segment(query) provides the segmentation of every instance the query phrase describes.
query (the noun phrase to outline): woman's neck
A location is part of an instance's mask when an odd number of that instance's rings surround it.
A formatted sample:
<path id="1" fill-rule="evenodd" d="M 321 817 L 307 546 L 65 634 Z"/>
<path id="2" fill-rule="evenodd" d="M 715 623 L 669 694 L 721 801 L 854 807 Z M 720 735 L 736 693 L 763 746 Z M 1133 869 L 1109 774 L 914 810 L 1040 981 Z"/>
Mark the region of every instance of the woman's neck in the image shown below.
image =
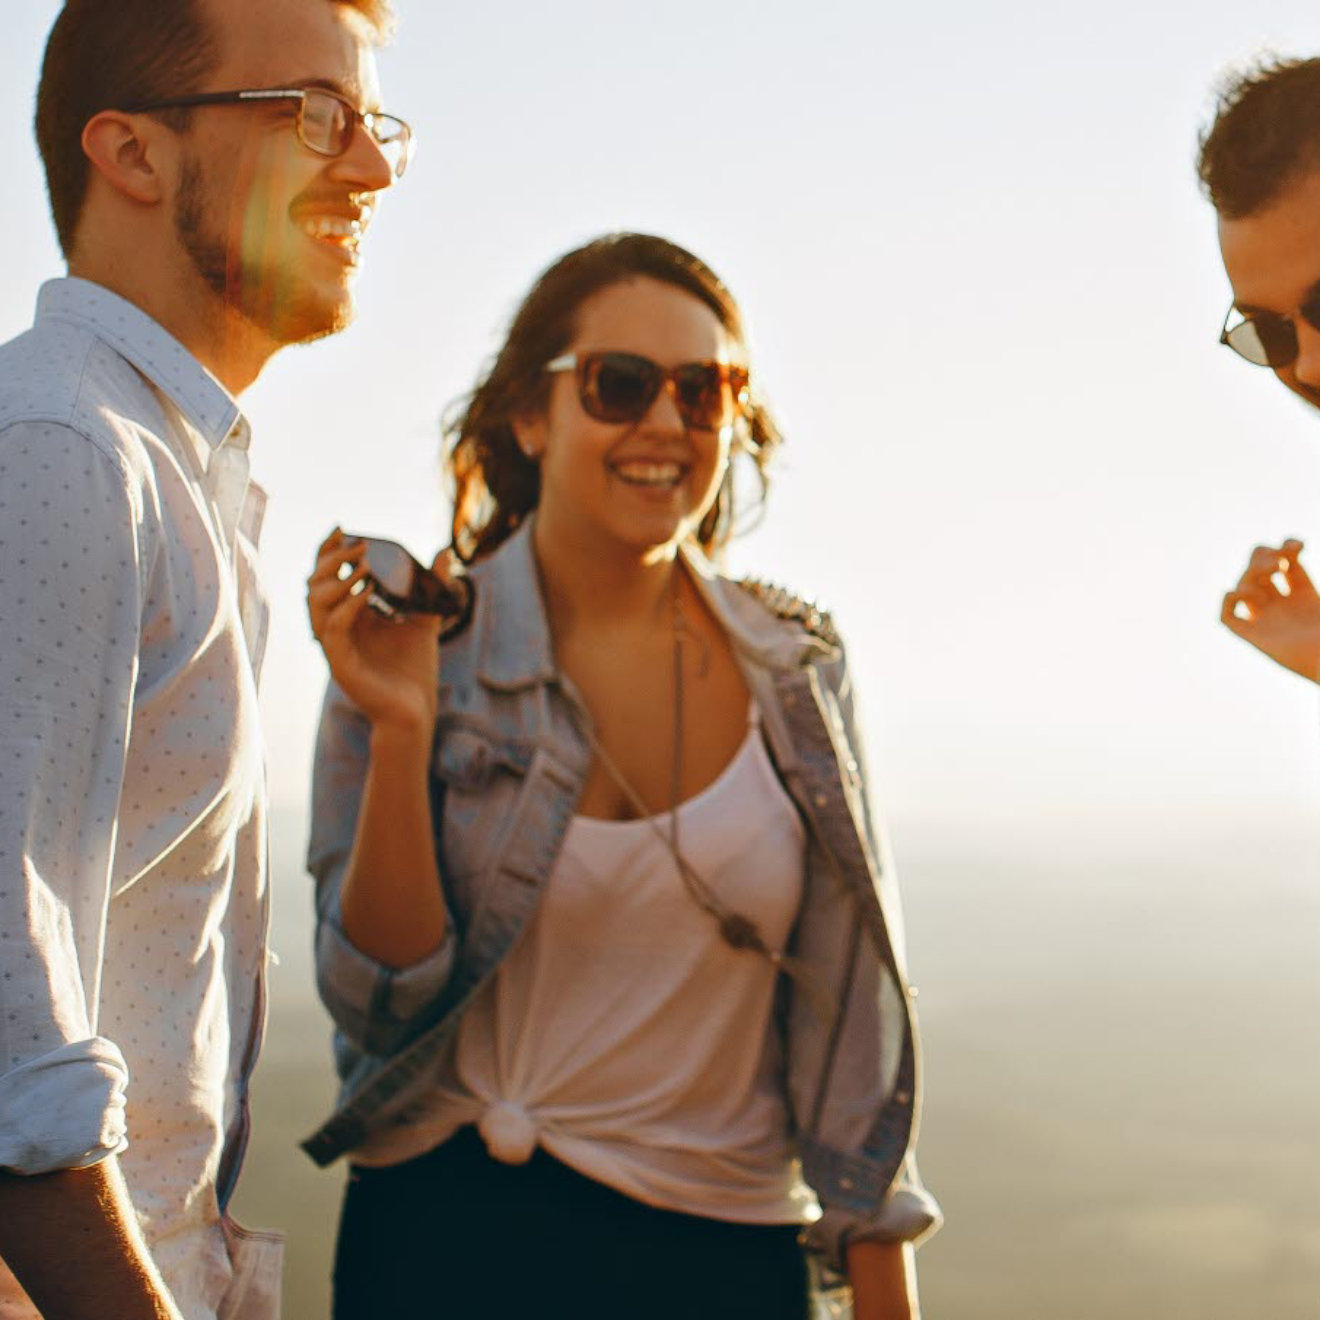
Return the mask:
<path id="1" fill-rule="evenodd" d="M 650 625 L 655 619 L 668 618 L 678 549 L 671 545 L 644 552 L 612 547 L 610 552 L 600 545 L 546 524 L 539 517 L 534 529 L 534 546 L 552 632 L 560 641 L 571 631 L 604 625 L 610 628 Z"/>

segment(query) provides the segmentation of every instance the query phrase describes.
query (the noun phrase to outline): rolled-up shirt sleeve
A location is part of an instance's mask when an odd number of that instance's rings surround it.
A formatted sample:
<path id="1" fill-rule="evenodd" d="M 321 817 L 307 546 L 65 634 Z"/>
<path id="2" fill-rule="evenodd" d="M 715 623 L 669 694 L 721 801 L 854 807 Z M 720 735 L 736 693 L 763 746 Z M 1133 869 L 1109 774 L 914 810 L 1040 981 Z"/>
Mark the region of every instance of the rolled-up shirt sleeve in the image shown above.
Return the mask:
<path id="1" fill-rule="evenodd" d="M 0 430 L 0 1167 L 28 1175 L 90 1165 L 124 1147 L 128 1070 L 118 1046 L 98 1033 L 99 999 L 119 804 L 130 732 L 142 618 L 141 503 L 121 462 L 79 434 L 61 425 L 26 421 Z"/>
<path id="2" fill-rule="evenodd" d="M 391 968 L 360 951 L 344 933 L 340 911 L 340 891 L 356 833 L 369 754 L 370 730 L 367 719 L 332 681 L 326 694 L 316 746 L 308 868 L 316 880 L 317 914 L 315 957 L 319 993 L 340 1032 L 355 1049 L 378 1056 L 390 1056 L 428 1024 L 453 971 L 457 945 L 452 919 L 446 920 L 446 931 L 439 948 L 418 963 L 403 969 Z"/>
<path id="3" fill-rule="evenodd" d="M 72 1043 L 9 1070 L 0 1080 L 0 1166 L 16 1173 L 27 1174 L 86 1167 L 124 1149 L 127 1145 L 126 1098 L 128 1071 L 122 1055 L 113 1042 L 97 1037 Z"/>

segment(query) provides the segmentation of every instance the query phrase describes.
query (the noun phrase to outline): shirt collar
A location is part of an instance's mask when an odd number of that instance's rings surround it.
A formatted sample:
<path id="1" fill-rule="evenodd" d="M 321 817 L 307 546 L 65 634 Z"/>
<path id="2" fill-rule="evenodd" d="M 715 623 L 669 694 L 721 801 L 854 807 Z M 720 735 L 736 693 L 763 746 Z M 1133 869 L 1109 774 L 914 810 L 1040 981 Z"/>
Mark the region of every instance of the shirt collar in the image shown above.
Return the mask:
<path id="1" fill-rule="evenodd" d="M 236 401 L 193 355 L 139 307 L 98 284 L 70 276 L 45 283 L 39 292 L 36 319 L 54 319 L 75 323 L 106 342 L 170 400 L 195 430 L 209 453 L 202 457 L 204 470 L 209 468 L 209 456 L 227 443 L 245 451 L 250 443 L 250 428 Z"/>

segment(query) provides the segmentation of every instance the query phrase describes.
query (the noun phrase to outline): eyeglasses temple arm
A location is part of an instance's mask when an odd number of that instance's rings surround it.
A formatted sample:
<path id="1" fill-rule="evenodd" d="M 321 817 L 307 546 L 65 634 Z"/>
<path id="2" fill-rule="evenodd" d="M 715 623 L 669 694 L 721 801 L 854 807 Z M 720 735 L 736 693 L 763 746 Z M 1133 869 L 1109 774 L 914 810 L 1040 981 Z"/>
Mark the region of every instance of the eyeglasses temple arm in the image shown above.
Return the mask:
<path id="1" fill-rule="evenodd" d="M 248 100 L 305 99 L 307 89 L 263 89 L 226 92 L 201 93 L 188 96 L 135 104 L 123 108 L 124 113 L 144 113 L 160 109 L 185 108 L 234 103 Z"/>

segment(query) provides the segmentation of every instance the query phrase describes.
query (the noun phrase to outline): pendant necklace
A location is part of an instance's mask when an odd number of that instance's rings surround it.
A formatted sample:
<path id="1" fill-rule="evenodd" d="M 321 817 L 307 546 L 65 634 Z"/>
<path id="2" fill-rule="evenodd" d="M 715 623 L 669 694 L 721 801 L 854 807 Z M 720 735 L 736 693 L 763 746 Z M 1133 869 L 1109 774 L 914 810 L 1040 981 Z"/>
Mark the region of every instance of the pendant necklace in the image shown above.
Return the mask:
<path id="1" fill-rule="evenodd" d="M 689 625 L 683 609 L 679 578 L 680 568 L 677 560 L 672 568 L 671 589 L 673 696 L 673 743 L 670 772 L 669 830 L 664 830 L 597 737 L 589 722 L 586 727 L 587 741 L 609 775 L 641 819 L 664 844 L 671 855 L 686 890 L 701 909 L 717 921 L 722 939 L 731 948 L 755 953 L 790 975 L 804 990 L 818 1010 L 829 1016 L 834 998 L 802 961 L 768 946 L 754 921 L 726 905 L 688 861 L 681 850 L 679 810 L 683 765 L 684 700 L 683 645 L 685 637 L 701 647 L 697 671 L 700 677 L 709 671 L 710 647 Z"/>

